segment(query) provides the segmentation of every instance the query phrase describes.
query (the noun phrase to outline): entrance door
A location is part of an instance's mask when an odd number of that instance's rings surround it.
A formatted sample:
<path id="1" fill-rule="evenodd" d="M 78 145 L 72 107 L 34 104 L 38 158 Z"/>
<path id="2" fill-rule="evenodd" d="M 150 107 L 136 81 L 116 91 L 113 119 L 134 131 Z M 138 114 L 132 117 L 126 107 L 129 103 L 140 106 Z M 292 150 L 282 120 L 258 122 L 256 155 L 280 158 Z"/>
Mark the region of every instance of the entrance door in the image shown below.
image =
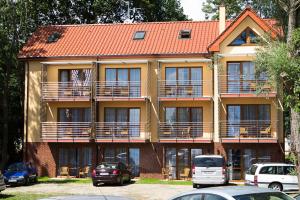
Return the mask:
<path id="1" fill-rule="evenodd" d="M 242 176 L 241 158 L 241 150 L 239 149 L 228 149 L 227 154 L 228 164 L 230 164 L 229 171 L 229 179 L 232 180 L 241 180 Z"/>
<path id="2" fill-rule="evenodd" d="M 177 178 L 177 174 L 176 171 L 177 167 L 177 163 L 176 161 L 177 159 L 176 148 L 166 148 L 165 153 L 165 165 L 167 169 L 168 169 L 171 177 L 169 178 L 175 179 Z"/>
<path id="3" fill-rule="evenodd" d="M 138 148 L 129 148 L 129 166 L 131 167 L 133 176 L 135 177 L 139 177 L 140 173 L 140 149 Z"/>
<path id="4" fill-rule="evenodd" d="M 189 155 L 189 149 L 185 148 L 181 148 L 183 149 L 178 149 L 178 168 L 177 173 L 178 173 L 177 177 L 180 179 L 181 178 L 180 174 L 184 174 L 186 170 L 185 169 L 185 168 L 189 168 L 190 170 Z"/>

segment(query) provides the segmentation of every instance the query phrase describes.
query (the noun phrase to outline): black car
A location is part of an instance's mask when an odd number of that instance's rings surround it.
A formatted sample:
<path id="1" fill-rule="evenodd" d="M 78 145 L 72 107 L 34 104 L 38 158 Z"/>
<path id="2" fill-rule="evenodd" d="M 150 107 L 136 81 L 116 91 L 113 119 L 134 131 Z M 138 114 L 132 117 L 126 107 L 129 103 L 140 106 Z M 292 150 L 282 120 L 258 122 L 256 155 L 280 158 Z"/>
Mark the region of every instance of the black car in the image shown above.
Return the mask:
<path id="1" fill-rule="evenodd" d="M 101 183 L 116 184 L 123 185 L 124 182 L 130 182 L 132 177 L 132 173 L 131 172 L 126 166 L 126 165 L 121 162 L 105 162 L 100 164 L 93 170 L 92 174 L 93 186 L 97 186 Z"/>

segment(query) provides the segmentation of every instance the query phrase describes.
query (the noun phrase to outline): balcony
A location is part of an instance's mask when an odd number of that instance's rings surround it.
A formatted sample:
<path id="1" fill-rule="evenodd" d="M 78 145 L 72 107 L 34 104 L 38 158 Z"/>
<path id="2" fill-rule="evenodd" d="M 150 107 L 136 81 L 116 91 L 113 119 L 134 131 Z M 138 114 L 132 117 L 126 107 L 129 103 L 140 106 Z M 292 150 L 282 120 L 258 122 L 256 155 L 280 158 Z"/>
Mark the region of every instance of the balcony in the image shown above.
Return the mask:
<path id="1" fill-rule="evenodd" d="M 91 95 L 91 86 L 89 82 L 88 83 L 66 82 L 43 82 L 42 85 L 42 99 L 45 101 L 90 101 Z"/>
<path id="2" fill-rule="evenodd" d="M 226 121 L 221 121 L 220 124 L 220 135 L 223 143 L 276 143 L 277 141 L 277 121 L 263 120 L 238 120 L 230 122 Z"/>
<path id="3" fill-rule="evenodd" d="M 146 142 L 148 139 L 149 141 L 148 123 L 144 122 L 97 122 L 96 125 L 96 141 L 99 142 Z"/>
<path id="4" fill-rule="evenodd" d="M 180 80 L 174 81 L 166 80 L 161 80 L 163 81 L 159 81 L 159 97 L 160 101 L 187 100 L 210 100 L 213 95 L 212 82 L 213 81 L 203 81 L 199 80 L 195 81 L 191 80 Z"/>
<path id="5" fill-rule="evenodd" d="M 265 96 L 272 97 L 276 97 L 276 89 L 272 86 L 265 80 L 251 79 L 253 80 L 245 80 L 245 78 L 238 76 L 228 76 L 224 75 L 219 77 L 220 79 L 219 91 L 221 95 L 221 97 L 261 97 Z"/>
<path id="6" fill-rule="evenodd" d="M 194 143 L 211 143 L 212 141 L 213 123 L 209 122 L 205 123 L 201 122 L 176 122 L 172 123 L 166 122 L 160 122 L 159 125 L 159 138 L 160 142 L 171 143 L 187 143 L 185 142 Z"/>
<path id="7" fill-rule="evenodd" d="M 145 97 L 142 96 L 141 92 L 141 82 L 139 81 L 99 81 L 97 82 L 96 83 L 96 100 L 99 101 L 110 101 L 114 100 L 127 101 L 144 101 Z"/>
<path id="8" fill-rule="evenodd" d="M 89 142 L 90 138 L 91 130 L 91 122 L 42 122 L 42 138 L 41 138 L 43 142 Z"/>

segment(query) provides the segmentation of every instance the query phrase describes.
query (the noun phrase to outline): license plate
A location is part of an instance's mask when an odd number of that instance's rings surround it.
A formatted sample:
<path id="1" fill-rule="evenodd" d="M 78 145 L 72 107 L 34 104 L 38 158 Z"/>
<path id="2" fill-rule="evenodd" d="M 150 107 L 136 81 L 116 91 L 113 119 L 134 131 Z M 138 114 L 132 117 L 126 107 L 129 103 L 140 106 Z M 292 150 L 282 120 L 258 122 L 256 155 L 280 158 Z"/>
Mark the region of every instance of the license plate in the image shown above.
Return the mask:
<path id="1" fill-rule="evenodd" d="M 17 182 L 17 180 L 14 180 L 12 179 L 7 182 Z"/>
<path id="2" fill-rule="evenodd" d="M 109 175 L 109 173 L 100 173 L 100 175 Z"/>
<path id="3" fill-rule="evenodd" d="M 206 174 L 210 175 L 214 173 L 215 172 L 210 171 L 207 171 L 203 173 Z"/>

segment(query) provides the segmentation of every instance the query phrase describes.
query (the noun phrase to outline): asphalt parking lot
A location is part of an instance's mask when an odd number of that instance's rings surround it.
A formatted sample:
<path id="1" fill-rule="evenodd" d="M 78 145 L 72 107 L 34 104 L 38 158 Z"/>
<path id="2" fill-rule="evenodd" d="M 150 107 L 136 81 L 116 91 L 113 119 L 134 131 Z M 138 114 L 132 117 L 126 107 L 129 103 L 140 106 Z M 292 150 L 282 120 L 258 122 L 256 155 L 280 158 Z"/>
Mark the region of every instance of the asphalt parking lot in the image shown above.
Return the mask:
<path id="1" fill-rule="evenodd" d="M 150 184 L 135 184 L 133 183 L 122 186 L 118 186 L 106 185 L 98 187 L 95 187 L 91 184 L 69 183 L 62 184 L 48 183 L 39 184 L 28 186 L 13 187 L 9 187 L 1 194 L 25 193 L 36 194 L 46 194 L 69 195 L 110 195 L 127 197 L 136 200 L 148 199 L 151 200 L 165 200 L 175 195 L 183 192 L 192 190 L 192 186 L 178 185 L 172 185 Z"/>

